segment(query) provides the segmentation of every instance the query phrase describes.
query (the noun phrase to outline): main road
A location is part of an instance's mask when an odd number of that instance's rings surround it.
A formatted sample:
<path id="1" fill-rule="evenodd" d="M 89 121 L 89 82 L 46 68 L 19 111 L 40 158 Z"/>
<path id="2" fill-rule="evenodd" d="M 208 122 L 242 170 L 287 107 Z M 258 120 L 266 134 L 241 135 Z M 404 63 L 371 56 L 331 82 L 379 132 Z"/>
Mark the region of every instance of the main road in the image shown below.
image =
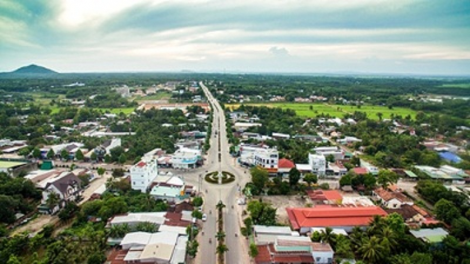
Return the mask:
<path id="1" fill-rule="evenodd" d="M 211 141 L 210 139 L 211 146 L 207 154 L 205 170 L 210 171 L 228 171 L 235 175 L 236 179 L 234 182 L 225 185 L 211 184 L 204 181 L 204 177 L 205 173 L 201 173 L 199 177 L 201 181 L 201 189 L 204 199 L 204 206 L 203 210 L 207 215 L 207 220 L 203 225 L 202 231 L 204 235 L 200 234 L 200 244 L 197 259 L 197 263 L 209 264 L 216 263 L 216 249 L 217 241 L 215 237 L 217 230 L 217 223 L 216 204 L 221 200 L 226 206 L 223 214 L 224 220 L 225 242 L 229 250 L 226 254 L 226 263 L 230 264 L 249 263 L 248 249 L 246 239 L 240 235 L 241 219 L 241 208 L 237 203 L 237 199 L 240 195 L 239 190 L 239 186 L 243 186 L 250 180 L 249 175 L 245 170 L 240 167 L 236 166 L 234 159 L 229 152 L 229 145 L 226 133 L 226 125 L 225 114 L 219 103 L 204 84 L 200 81 L 200 86 L 203 90 L 208 101 L 212 106 L 213 115 Z M 208 243 L 210 238 L 213 243 Z"/>

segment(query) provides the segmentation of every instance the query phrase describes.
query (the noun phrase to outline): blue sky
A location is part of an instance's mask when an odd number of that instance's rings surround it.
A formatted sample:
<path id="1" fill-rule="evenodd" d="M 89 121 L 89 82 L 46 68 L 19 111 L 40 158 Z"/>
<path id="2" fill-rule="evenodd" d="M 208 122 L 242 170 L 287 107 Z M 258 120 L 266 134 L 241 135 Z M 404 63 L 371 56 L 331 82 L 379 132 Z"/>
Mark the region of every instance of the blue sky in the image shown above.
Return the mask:
<path id="1" fill-rule="evenodd" d="M 278 72 L 333 73 L 337 72 L 466 75 L 470 74 L 470 1 L 402 0 L 398 1 L 362 0 L 333 1 L 329 0 L 236 0 L 173 0 L 169 1 L 153 0 L 2 0 L 0 4 L 0 71 L 8 71 L 33 63 L 45 66 L 61 72 L 169 71 L 190 70 L 204 72 L 238 71 L 243 72 Z"/>

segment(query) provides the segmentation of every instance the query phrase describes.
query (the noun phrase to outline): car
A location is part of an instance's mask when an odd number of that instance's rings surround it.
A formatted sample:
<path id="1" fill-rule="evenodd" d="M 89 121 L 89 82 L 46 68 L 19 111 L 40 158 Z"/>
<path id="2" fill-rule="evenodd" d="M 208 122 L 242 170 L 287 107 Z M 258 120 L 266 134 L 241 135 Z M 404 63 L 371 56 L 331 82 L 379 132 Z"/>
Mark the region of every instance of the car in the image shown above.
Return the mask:
<path id="1" fill-rule="evenodd" d="M 207 215 L 205 214 L 203 214 L 202 218 L 202 222 L 203 220 L 205 222 L 207 219 Z"/>

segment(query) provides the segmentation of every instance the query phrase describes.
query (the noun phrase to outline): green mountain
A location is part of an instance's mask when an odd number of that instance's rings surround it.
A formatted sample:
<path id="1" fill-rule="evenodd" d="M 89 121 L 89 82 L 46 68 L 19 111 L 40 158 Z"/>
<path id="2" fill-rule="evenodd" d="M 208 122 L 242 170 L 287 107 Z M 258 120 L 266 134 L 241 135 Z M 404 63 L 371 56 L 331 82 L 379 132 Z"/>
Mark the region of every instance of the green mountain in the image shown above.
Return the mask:
<path id="1" fill-rule="evenodd" d="M 54 71 L 44 67 L 33 64 L 30 64 L 32 65 L 22 67 L 10 73 L 17 74 L 42 74 L 40 75 L 49 74 L 56 74 L 59 72 Z"/>

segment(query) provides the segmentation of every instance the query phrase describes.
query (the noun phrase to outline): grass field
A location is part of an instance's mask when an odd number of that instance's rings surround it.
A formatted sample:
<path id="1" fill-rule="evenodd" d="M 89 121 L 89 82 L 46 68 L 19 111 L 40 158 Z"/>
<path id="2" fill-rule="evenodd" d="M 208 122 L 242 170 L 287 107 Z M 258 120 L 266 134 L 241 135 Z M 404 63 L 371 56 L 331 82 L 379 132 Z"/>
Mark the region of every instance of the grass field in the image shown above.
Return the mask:
<path id="1" fill-rule="evenodd" d="M 390 109 L 385 106 L 370 106 L 364 105 L 359 108 L 355 106 L 343 105 L 315 104 L 307 103 L 259 103 L 257 104 L 245 104 L 247 105 L 260 106 L 275 107 L 279 107 L 283 109 L 291 109 L 296 111 L 297 115 L 304 117 L 315 117 L 318 115 L 323 114 L 327 115 L 328 114 L 333 117 L 338 117 L 342 118 L 346 113 L 353 113 L 356 111 L 363 112 L 367 113 L 368 118 L 372 119 L 377 120 L 379 119 L 377 115 L 379 112 L 383 114 L 383 118 L 390 118 L 391 114 L 404 116 L 410 115 L 414 119 L 416 115 L 416 111 L 406 108 L 401 108 L 397 107 Z M 240 104 L 229 104 L 225 106 L 231 109 L 237 108 Z M 310 106 L 312 106 L 312 110 L 310 110 Z"/>
<path id="2" fill-rule="evenodd" d="M 170 99 L 172 95 L 170 92 L 163 91 L 161 92 L 157 92 L 156 94 L 148 96 L 142 97 L 137 98 L 136 101 L 154 100 L 166 100 Z"/>
<path id="3" fill-rule="evenodd" d="M 118 114 L 122 112 L 123 113 L 126 115 L 128 115 L 134 112 L 135 108 L 133 107 L 129 107 L 127 108 L 93 108 L 94 110 L 98 110 L 104 113 L 108 112 L 114 114 Z"/>
<path id="4" fill-rule="evenodd" d="M 462 83 L 458 84 L 444 84 L 440 87 L 458 88 L 470 88 L 470 83 Z"/>

